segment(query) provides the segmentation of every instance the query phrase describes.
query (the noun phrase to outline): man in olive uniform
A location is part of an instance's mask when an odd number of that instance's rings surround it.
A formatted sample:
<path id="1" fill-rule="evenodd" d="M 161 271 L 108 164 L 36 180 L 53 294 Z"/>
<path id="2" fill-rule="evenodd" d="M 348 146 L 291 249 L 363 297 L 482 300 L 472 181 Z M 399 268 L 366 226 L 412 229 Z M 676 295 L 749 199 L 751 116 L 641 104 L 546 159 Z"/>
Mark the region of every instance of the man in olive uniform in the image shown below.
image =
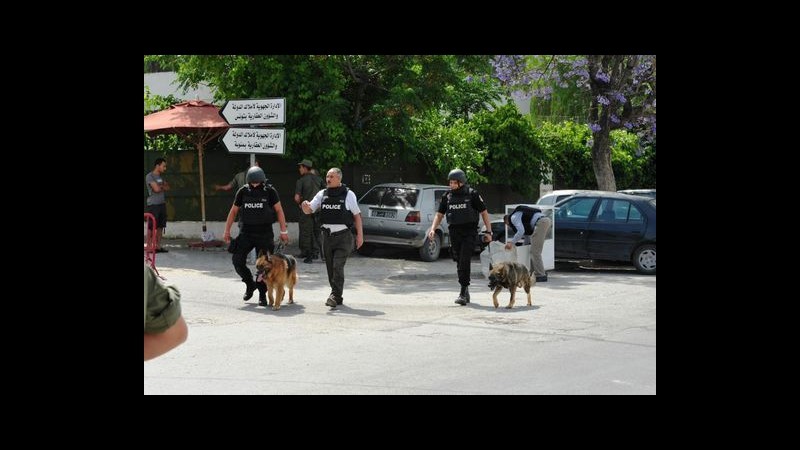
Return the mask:
<path id="1" fill-rule="evenodd" d="M 228 244 L 231 239 L 230 230 L 237 213 L 241 212 L 241 231 L 237 239 L 237 245 L 232 258 L 233 265 L 237 273 L 246 285 L 246 291 L 242 299 L 246 301 L 253 297 L 254 290 L 259 289 L 259 305 L 267 307 L 266 289 L 263 283 L 255 283 L 252 273 L 245 263 L 247 253 L 255 248 L 257 252 L 272 253 L 274 249 L 274 237 L 272 224 L 277 220 L 280 226 L 280 239 L 285 244 L 289 242 L 287 226 L 278 193 L 272 185 L 266 183 L 266 175 L 260 167 L 253 166 L 247 171 L 246 178 L 247 184 L 239 189 L 228 215 L 223 236 L 223 240 Z"/>
<path id="2" fill-rule="evenodd" d="M 487 242 L 491 241 L 491 223 L 484 201 L 477 191 L 468 186 L 465 173 L 460 169 L 453 169 L 448 175 L 449 191 L 443 194 L 439 207 L 428 234 L 428 239 L 433 240 L 437 229 L 446 213 L 451 241 L 451 255 L 457 263 L 457 273 L 461 288 L 460 293 L 455 303 L 463 306 L 470 302 L 470 295 L 468 291 L 470 280 L 471 259 L 478 233 L 477 227 L 479 214 L 483 219 L 487 232 Z"/>
<path id="3" fill-rule="evenodd" d="M 146 263 L 144 269 L 144 361 L 150 360 L 167 352 L 185 342 L 188 336 L 188 327 L 181 313 L 180 298 L 180 293 L 176 287 L 165 285 Z"/>
<path id="4" fill-rule="evenodd" d="M 239 188 L 240 188 L 246 184 L 246 174 L 251 166 L 248 160 L 243 170 L 235 174 L 233 178 L 229 183 L 225 185 L 221 185 L 215 184 L 213 188 L 217 191 L 229 191 L 233 190 L 234 194 L 238 192 Z M 261 166 L 257 160 L 253 166 Z"/>
<path id="5" fill-rule="evenodd" d="M 312 260 L 319 256 L 319 226 L 317 218 L 317 214 L 308 215 L 301 213 L 298 221 L 299 233 L 299 246 L 302 253 L 298 256 L 304 259 L 304 263 L 312 263 Z M 294 200 L 299 206 L 304 201 L 310 201 L 323 187 L 321 178 L 311 172 L 313 165 L 312 161 L 305 159 L 298 163 L 298 169 L 301 176 L 297 181 L 295 191 Z"/>

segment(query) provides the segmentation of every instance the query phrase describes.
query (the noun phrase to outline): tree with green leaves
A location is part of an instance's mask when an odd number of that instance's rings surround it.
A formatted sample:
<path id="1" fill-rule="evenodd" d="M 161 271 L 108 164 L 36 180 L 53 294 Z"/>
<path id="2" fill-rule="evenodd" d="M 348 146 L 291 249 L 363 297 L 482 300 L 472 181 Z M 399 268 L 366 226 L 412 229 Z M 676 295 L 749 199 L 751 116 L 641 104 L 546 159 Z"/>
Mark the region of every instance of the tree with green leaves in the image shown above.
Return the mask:
<path id="1" fill-rule="evenodd" d="M 534 130 L 534 138 L 538 147 L 542 150 L 547 165 L 553 174 L 553 183 L 557 188 L 586 189 L 596 189 L 596 182 L 592 161 L 592 132 L 588 125 L 567 121 L 559 123 L 543 122 Z M 647 187 L 656 188 L 655 157 L 655 145 L 649 145 L 641 150 L 638 136 L 626 130 L 613 130 L 610 134 L 611 161 L 618 187 L 622 189 Z"/>
<path id="2" fill-rule="evenodd" d="M 268 56 L 230 55 L 186 55 L 182 56 L 149 56 L 144 59 L 165 67 L 177 67 L 178 79 L 182 87 L 196 87 L 198 83 L 205 83 L 214 89 L 216 101 L 247 98 L 286 97 L 287 154 L 294 158 L 309 157 L 322 166 L 341 165 L 345 163 L 367 163 L 386 167 L 401 161 L 417 161 L 421 155 L 430 153 L 430 147 L 414 137 L 414 127 L 418 120 L 436 114 L 467 119 L 470 114 L 486 109 L 499 93 L 496 82 L 472 83 L 468 77 L 490 77 L 490 56 L 418 55 L 292 55 Z"/>
<path id="3" fill-rule="evenodd" d="M 444 183 L 446 174 L 454 168 L 461 168 L 466 174 L 468 180 L 473 184 L 479 184 L 488 180 L 482 173 L 486 152 L 480 133 L 464 118 L 455 118 L 451 115 L 432 109 L 415 118 L 408 140 L 409 147 L 417 149 L 416 156 L 427 167 L 427 171 L 433 179 L 437 179 Z"/>
<path id="4" fill-rule="evenodd" d="M 144 133 L 144 149 L 148 151 L 153 151 L 165 153 L 173 152 L 185 147 L 185 142 L 176 135 L 160 135 L 155 137 L 151 137 Z M 151 93 L 149 87 L 144 86 L 144 116 L 152 113 L 166 109 L 172 105 L 180 102 L 180 100 L 172 95 L 165 96 L 155 95 Z"/>
<path id="5" fill-rule="evenodd" d="M 508 103 L 491 111 L 483 111 L 476 114 L 471 122 L 472 126 L 478 131 L 482 138 L 482 142 L 486 149 L 487 156 L 483 166 L 484 172 L 490 180 L 502 180 L 501 184 L 505 184 L 509 186 L 515 191 L 529 197 L 534 196 L 538 191 L 545 167 L 543 163 L 544 154 L 535 139 L 533 127 L 529 120 L 521 115 L 514 103 Z"/>
<path id="6" fill-rule="evenodd" d="M 630 131 L 638 131 L 641 146 L 647 146 L 654 142 L 656 131 L 656 55 L 603 55 L 569 56 L 564 55 L 544 56 L 503 55 L 494 58 L 495 75 L 503 84 L 511 89 L 524 89 L 539 97 L 551 96 L 554 89 L 574 86 L 588 93 L 584 98 L 589 102 L 587 122 L 592 132 L 592 163 L 598 189 L 613 191 L 617 189 L 611 158 L 610 134 L 612 130 L 624 128 Z"/>

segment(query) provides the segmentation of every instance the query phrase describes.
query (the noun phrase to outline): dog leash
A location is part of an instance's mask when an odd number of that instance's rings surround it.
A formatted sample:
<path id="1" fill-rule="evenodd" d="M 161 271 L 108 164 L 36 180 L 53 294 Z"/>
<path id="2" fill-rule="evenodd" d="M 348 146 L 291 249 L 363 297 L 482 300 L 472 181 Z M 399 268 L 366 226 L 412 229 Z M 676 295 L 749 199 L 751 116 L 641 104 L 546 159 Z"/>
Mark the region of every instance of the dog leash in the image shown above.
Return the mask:
<path id="1" fill-rule="evenodd" d="M 274 252 L 277 254 L 283 254 L 286 246 L 286 244 L 281 241 L 279 241 L 275 247 L 275 248 Z"/>

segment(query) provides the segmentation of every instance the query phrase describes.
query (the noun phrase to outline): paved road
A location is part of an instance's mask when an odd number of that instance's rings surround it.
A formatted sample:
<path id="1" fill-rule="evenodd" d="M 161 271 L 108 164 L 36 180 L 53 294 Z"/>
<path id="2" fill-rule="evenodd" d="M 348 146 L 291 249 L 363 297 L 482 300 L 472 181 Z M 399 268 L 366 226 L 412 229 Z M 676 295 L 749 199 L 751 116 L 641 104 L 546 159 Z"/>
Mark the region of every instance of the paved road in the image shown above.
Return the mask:
<path id="1" fill-rule="evenodd" d="M 548 282 L 537 284 L 533 290 L 533 307 L 525 306 L 524 291 L 511 311 L 502 308 L 508 302 L 508 291 L 501 293 L 501 309 L 495 310 L 476 256 L 473 262 L 472 303 L 464 308 L 453 303 L 459 290 L 453 261 L 446 258 L 428 264 L 407 253 L 380 252 L 370 258 L 353 255 L 346 265 L 345 305 L 332 310 L 323 304 L 329 292 L 324 263 L 301 264 L 295 305 L 286 305 L 276 312 L 257 306 L 257 294 L 249 303 L 240 300 L 245 286 L 237 280 L 227 252 L 168 247 L 171 252 L 158 255 L 158 268 L 163 276 L 180 288 L 190 333 L 186 344 L 157 359 L 144 363 L 144 394 L 656 394 L 656 276 L 642 276 L 621 268 L 582 269 L 570 266 L 550 273 Z"/>

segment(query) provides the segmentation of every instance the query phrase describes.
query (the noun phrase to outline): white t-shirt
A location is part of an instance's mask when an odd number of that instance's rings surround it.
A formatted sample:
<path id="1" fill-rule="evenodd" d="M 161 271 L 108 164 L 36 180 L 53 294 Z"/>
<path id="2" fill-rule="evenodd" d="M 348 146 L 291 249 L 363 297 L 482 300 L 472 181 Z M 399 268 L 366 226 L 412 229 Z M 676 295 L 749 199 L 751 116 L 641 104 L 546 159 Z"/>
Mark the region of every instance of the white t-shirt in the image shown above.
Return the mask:
<path id="1" fill-rule="evenodd" d="M 346 209 L 350 211 L 354 216 L 361 213 L 360 209 L 359 209 L 356 196 L 354 192 L 348 188 L 345 204 Z M 320 207 L 323 200 L 325 189 L 319 191 L 309 203 L 312 212 L 316 212 Z M 347 228 L 347 226 L 343 224 L 322 224 L 321 227 L 329 229 L 331 233 L 343 230 Z"/>

